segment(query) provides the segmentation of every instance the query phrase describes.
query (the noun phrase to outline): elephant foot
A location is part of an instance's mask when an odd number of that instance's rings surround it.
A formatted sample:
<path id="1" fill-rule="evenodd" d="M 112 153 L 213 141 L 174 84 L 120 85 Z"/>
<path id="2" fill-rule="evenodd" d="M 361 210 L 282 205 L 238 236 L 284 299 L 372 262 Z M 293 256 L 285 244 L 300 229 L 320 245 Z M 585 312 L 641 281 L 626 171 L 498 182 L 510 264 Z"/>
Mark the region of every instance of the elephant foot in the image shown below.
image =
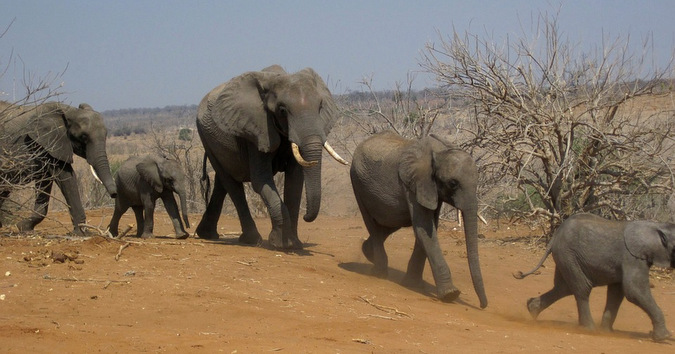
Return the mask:
<path id="1" fill-rule="evenodd" d="M 189 236 L 190 235 L 186 232 L 182 232 L 184 233 L 177 233 L 175 239 L 183 240 L 188 238 Z"/>
<path id="2" fill-rule="evenodd" d="M 268 239 L 271 246 L 275 248 L 282 249 L 289 249 L 298 250 L 303 249 L 302 243 L 297 237 L 288 237 L 285 241 L 281 232 L 273 229 L 270 233 Z"/>
<path id="3" fill-rule="evenodd" d="M 197 228 L 196 231 L 197 236 L 202 239 L 212 240 L 216 240 L 220 237 L 219 236 L 216 229 L 211 227 L 205 227 L 200 223 Z"/>
<path id="4" fill-rule="evenodd" d="M 238 239 L 239 243 L 258 246 L 262 245 L 263 240 L 260 234 L 256 232 L 249 232 L 247 233 L 242 233 Z"/>
<path id="5" fill-rule="evenodd" d="M 541 311 L 540 306 L 540 298 L 529 298 L 527 302 L 527 307 L 529 312 L 533 319 L 536 319 Z"/>
<path id="6" fill-rule="evenodd" d="M 455 301 L 459 296 L 461 294 L 460 290 L 453 286 L 451 286 L 451 287 L 443 289 L 438 289 L 438 296 L 441 301 L 447 303 Z"/>
<path id="7" fill-rule="evenodd" d="M 35 224 L 29 219 L 26 219 L 22 220 L 16 224 L 17 227 L 20 232 L 24 232 L 33 231 L 35 226 Z"/>
<path id="8" fill-rule="evenodd" d="M 650 334 L 652 338 L 655 342 L 660 342 L 672 337 L 672 333 L 669 331 L 664 327 L 665 328 L 654 329 L 654 331 L 651 331 Z"/>
<path id="9" fill-rule="evenodd" d="M 149 232 L 143 232 L 140 237 L 143 239 L 149 239 L 154 237 L 153 233 Z"/>

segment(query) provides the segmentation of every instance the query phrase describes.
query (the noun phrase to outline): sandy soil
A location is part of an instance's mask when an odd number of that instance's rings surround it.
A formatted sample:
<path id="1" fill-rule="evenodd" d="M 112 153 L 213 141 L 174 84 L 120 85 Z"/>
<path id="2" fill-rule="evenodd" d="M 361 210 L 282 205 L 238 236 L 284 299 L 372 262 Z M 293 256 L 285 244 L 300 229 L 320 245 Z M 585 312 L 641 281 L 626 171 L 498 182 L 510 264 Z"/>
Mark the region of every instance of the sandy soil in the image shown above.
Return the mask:
<path id="1" fill-rule="evenodd" d="M 222 352 L 229 353 L 274 352 L 350 353 L 369 352 L 435 353 L 440 352 L 505 353 L 520 352 L 647 353 L 673 353 L 674 340 L 656 344 L 649 339 L 651 324 L 646 314 L 630 303 L 624 302 L 613 333 L 589 332 L 576 327 L 576 308 L 572 298 L 563 299 L 541 314 L 538 322 L 531 319 L 525 307 L 526 300 L 552 287 L 553 263 L 549 259 L 539 275 L 522 280 L 513 279 L 512 272 L 531 268 L 543 253 L 541 245 L 533 245 L 519 238 L 538 233 L 521 226 L 482 226 L 481 232 L 487 237 L 480 242 L 481 262 L 490 304 L 481 311 L 469 277 L 462 234 L 451 221 L 441 224 L 441 240 L 456 284 L 462 291 L 459 301 L 448 305 L 435 299 L 433 281 L 427 267 L 425 289 L 412 290 L 399 286 L 413 243 L 411 229 L 398 231 L 387 242 L 391 270 L 388 280 L 369 276 L 370 265 L 360 251 L 361 240 L 367 235 L 360 218 L 319 217 L 314 223 L 300 223 L 300 234 L 307 247 L 303 253 L 288 253 L 262 248 L 237 245 L 238 221 L 225 215 L 220 223 L 221 240 L 213 242 L 192 238 L 182 241 L 173 240 L 167 216 L 156 212 L 156 239 L 140 240 L 129 236 L 117 241 L 94 237 L 84 240 L 63 238 L 68 229 L 51 219 L 42 223 L 34 235 L 17 235 L 9 228 L 0 229 L 0 351 L 13 353 L 70 352 Z M 666 314 L 670 330 L 675 329 L 675 282 L 668 272 L 652 279 L 654 296 Z M 605 291 L 601 287 L 592 294 L 592 310 L 597 321 L 604 306 Z M 99 223 L 110 218 L 109 211 L 88 211 L 90 222 Z M 262 218 L 257 224 L 266 235 L 270 222 Z M 68 225 L 68 214 L 58 213 L 50 215 Z M 121 221 L 134 222 L 130 212 Z"/>

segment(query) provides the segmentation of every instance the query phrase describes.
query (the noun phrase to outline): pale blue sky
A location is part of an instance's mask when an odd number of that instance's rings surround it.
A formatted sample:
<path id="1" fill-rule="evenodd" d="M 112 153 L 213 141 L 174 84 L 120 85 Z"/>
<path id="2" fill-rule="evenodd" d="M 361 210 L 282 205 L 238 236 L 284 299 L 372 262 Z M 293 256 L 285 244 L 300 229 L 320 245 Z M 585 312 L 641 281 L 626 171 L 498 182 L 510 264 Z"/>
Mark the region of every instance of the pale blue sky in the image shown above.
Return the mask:
<path id="1" fill-rule="evenodd" d="M 556 12 L 561 1 L 505 0 L 481 1 L 431 0 L 411 1 L 332 0 L 234 1 L 123 0 L 107 1 L 75 0 L 0 0 L 0 32 L 16 19 L 0 41 L 0 70 L 6 70 L 0 79 L 0 99 L 10 100 L 23 93 L 20 83 L 24 76 L 43 77 L 67 69 L 56 85 L 63 83 L 61 99 L 75 105 L 86 101 L 98 110 L 196 104 L 213 87 L 245 71 L 256 70 L 277 63 L 290 72 L 311 66 L 325 79 L 335 94 L 363 88 L 357 83 L 365 76 L 372 77 L 376 89 L 392 89 L 396 82 L 405 82 L 408 73 L 420 71 L 419 61 L 426 43 L 439 41 L 438 32 L 449 36 L 453 29 L 481 34 L 488 33 L 497 38 L 520 33 L 522 23 L 529 29 L 530 18 L 540 11 Z M 603 32 L 606 36 L 629 35 L 635 43 L 649 34 L 653 34 L 655 54 L 661 59 L 671 57 L 675 43 L 675 0 L 626 1 L 614 0 L 562 1 L 559 21 L 561 29 L 572 41 L 591 46 L 599 43 Z M 429 75 L 419 74 L 415 82 L 417 87 L 435 86 Z"/>

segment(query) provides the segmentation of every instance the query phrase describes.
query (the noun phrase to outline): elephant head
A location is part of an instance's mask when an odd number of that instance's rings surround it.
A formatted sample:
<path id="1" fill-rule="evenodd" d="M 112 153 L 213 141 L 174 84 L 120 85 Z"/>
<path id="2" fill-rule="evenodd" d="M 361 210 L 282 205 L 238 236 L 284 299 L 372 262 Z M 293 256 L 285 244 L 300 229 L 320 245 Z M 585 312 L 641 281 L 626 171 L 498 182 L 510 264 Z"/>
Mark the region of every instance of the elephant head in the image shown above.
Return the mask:
<path id="1" fill-rule="evenodd" d="M 628 223 L 624 230 L 624 240 L 625 246 L 631 256 L 639 260 L 647 262 L 650 266 L 654 265 L 665 268 L 675 268 L 675 224 L 669 223 L 658 223 L 650 221 L 634 221 Z"/>
<path id="2" fill-rule="evenodd" d="M 307 206 L 304 221 L 313 221 L 319 213 L 321 196 L 321 156 L 323 147 L 337 160 L 346 164 L 330 147 L 326 140 L 337 114 L 337 107 L 325 83 L 314 70 L 307 68 L 289 75 L 279 66 L 275 65 L 258 72 L 249 72 L 241 75 L 220 86 L 204 99 L 210 101 L 205 105 L 199 105 L 208 111 L 199 113 L 200 116 L 225 117 L 213 120 L 221 130 L 243 138 L 256 146 L 258 150 L 264 153 L 291 148 L 296 161 L 303 167 Z"/>
<path id="3" fill-rule="evenodd" d="M 146 157 L 136 165 L 136 169 L 143 180 L 149 184 L 157 193 L 162 194 L 165 190 L 177 193 L 180 200 L 181 211 L 186 228 L 190 228 L 187 205 L 187 196 L 185 187 L 186 183 L 186 177 L 180 165 L 177 161 L 163 158 L 158 156 L 151 155 Z"/>
<path id="4" fill-rule="evenodd" d="M 84 158 L 93 169 L 111 197 L 116 197 L 116 187 L 112 177 L 106 152 L 106 146 L 107 130 L 99 113 L 93 110 L 90 105 L 83 103 L 76 108 L 60 103 L 51 102 L 34 107 L 32 126 L 27 135 L 52 157 L 66 163 L 73 163 L 73 153 Z"/>
<path id="5" fill-rule="evenodd" d="M 468 260 L 473 285 L 483 309 L 487 304 L 487 299 L 483 283 L 478 251 L 477 204 L 477 198 L 476 194 L 478 174 L 476 164 L 470 155 L 451 144 L 436 136 L 432 135 L 422 139 L 404 152 L 399 169 L 399 176 L 406 187 L 420 205 L 430 210 L 439 210 L 443 201 L 462 211 Z"/>

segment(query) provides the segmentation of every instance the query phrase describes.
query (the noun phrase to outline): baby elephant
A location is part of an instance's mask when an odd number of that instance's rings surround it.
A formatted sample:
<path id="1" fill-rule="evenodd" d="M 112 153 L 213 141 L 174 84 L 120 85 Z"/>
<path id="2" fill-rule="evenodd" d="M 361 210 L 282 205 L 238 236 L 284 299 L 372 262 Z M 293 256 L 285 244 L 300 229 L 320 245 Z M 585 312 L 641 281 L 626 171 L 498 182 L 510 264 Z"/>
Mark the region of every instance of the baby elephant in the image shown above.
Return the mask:
<path id="1" fill-rule="evenodd" d="M 518 272 L 514 277 L 521 279 L 535 272 L 543 263 L 551 252 L 556 265 L 553 288 L 539 297 L 529 299 L 526 304 L 530 313 L 534 318 L 542 311 L 558 300 L 569 295 L 574 295 L 577 303 L 579 324 L 589 329 L 593 329 L 594 325 L 589 306 L 589 297 L 592 287 L 607 285 L 607 298 L 601 324 L 602 329 L 611 331 L 620 305 L 624 297 L 645 311 L 649 316 L 653 325 L 652 339 L 656 341 L 661 341 L 672 336 L 666 327 L 664 315 L 652 296 L 649 284 L 649 268 L 653 265 L 666 268 L 675 268 L 675 224 L 646 221 L 612 221 L 590 214 L 577 214 L 564 221 L 556 231 L 547 248 L 546 253 L 534 269 L 526 273 Z"/>
<path id="2" fill-rule="evenodd" d="M 137 225 L 137 236 L 144 238 L 153 238 L 153 216 L 156 199 L 161 198 L 168 214 L 171 219 L 178 239 L 186 239 L 189 235 L 185 230 L 180 219 L 178 208 L 173 193 L 177 193 L 180 199 L 181 209 L 186 226 L 189 227 L 185 185 L 186 176 L 178 162 L 153 155 L 149 155 L 141 157 L 131 157 L 122 164 L 115 176 L 118 194 L 115 200 L 115 209 L 109 227 L 111 234 L 117 236 L 120 217 L 131 207 L 135 213 Z"/>

